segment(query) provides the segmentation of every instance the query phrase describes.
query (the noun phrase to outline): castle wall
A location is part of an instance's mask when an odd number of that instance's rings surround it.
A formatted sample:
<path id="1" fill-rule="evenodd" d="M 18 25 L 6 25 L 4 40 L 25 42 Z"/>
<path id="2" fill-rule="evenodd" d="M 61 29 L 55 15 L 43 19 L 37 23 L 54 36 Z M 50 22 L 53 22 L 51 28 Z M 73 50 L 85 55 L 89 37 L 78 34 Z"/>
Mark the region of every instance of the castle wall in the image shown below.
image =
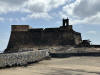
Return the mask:
<path id="1" fill-rule="evenodd" d="M 50 29 L 52 30 L 47 29 L 46 31 L 45 29 L 42 35 L 42 39 L 43 45 L 52 45 L 50 46 L 54 45 L 57 45 L 58 44 L 57 40 L 58 42 L 58 37 L 59 35 L 56 30 Z"/>
<path id="2" fill-rule="evenodd" d="M 28 31 L 29 27 L 30 29 L 29 25 L 19 25 L 21 26 L 17 25 L 12 25 L 12 29 L 11 27 L 12 31 Z"/>
<path id="3" fill-rule="evenodd" d="M 29 32 L 23 31 L 16 31 L 18 32 L 12 31 L 11 34 L 10 39 L 8 45 L 7 50 L 4 51 L 7 52 L 15 52 L 16 48 L 18 51 L 18 49 L 26 47 L 27 48 L 32 45 L 28 43 L 31 43 L 30 35 Z"/>
<path id="4" fill-rule="evenodd" d="M 61 31 L 60 33 L 60 37 L 59 35 L 60 39 L 59 37 L 60 43 L 62 45 L 74 45 L 75 43 L 74 42 L 73 33 L 71 32 Z"/>
<path id="5" fill-rule="evenodd" d="M 82 41 L 81 34 L 80 33 L 76 34 L 78 33 L 74 34 L 75 42 L 76 45 L 79 45 Z"/>
<path id="6" fill-rule="evenodd" d="M 38 51 L 32 51 L 22 52 L 14 53 L 0 54 L 0 68 L 9 67 L 15 66 L 19 66 L 20 65 L 21 66 L 26 65 L 30 63 L 31 63 L 42 60 L 43 59 L 49 56 L 48 51 L 46 50 L 40 50 Z"/>
<path id="7" fill-rule="evenodd" d="M 6 48 L 5 52 L 15 52 L 19 50 L 21 48 L 33 48 L 37 46 L 37 47 L 42 46 L 51 46 L 66 45 L 78 45 L 81 41 L 81 34 L 74 31 L 73 32 L 72 26 L 69 26 L 57 28 L 51 28 L 41 29 L 43 28 L 33 29 L 28 26 L 29 25 L 21 26 L 20 25 L 18 26 L 19 25 L 15 26 L 13 24 L 11 34 L 7 49 Z"/>

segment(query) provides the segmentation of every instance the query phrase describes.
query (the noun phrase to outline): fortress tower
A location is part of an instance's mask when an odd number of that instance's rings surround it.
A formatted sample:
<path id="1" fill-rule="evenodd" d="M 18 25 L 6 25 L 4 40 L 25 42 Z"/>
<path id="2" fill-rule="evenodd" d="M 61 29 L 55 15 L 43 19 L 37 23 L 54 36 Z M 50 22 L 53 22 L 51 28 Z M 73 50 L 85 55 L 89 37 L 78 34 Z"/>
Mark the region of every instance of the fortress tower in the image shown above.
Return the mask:
<path id="1" fill-rule="evenodd" d="M 42 46 L 48 46 L 52 47 L 53 46 L 68 45 L 77 45 L 81 43 L 82 42 L 81 35 L 80 33 L 73 30 L 72 25 L 69 25 L 69 19 L 67 18 L 68 19 L 63 19 L 62 24 L 63 22 L 62 26 L 61 26 L 57 28 L 48 28 L 42 29 L 44 28 L 32 28 L 28 25 L 12 25 L 11 35 L 10 38 L 7 48 L 5 51 L 6 52 L 18 52 L 19 49 L 24 48 L 32 48 Z"/>
<path id="2" fill-rule="evenodd" d="M 63 19 L 63 27 L 68 26 L 69 26 L 69 19 L 67 18 L 68 19 Z"/>

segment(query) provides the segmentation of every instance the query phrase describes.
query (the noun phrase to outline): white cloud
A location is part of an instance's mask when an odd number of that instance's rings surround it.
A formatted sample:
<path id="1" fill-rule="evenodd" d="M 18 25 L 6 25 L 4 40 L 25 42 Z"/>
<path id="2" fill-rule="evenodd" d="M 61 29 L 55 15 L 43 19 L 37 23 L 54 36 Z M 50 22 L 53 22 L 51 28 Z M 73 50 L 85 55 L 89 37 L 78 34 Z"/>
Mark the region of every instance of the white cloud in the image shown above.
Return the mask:
<path id="1" fill-rule="evenodd" d="M 30 11 L 30 15 L 29 13 L 28 18 L 46 18 L 47 20 L 47 18 L 51 19 L 52 17 L 50 13 L 49 15 L 49 12 L 56 8 L 60 7 L 60 6 L 65 4 L 65 3 L 69 1 L 67 0 L 60 0 L 62 1 L 54 0 L 47 0 L 49 1 L 45 0 L 27 0 L 29 1 L 25 4 L 25 8 Z M 27 17 L 26 16 L 26 18 L 27 18 Z"/>
<path id="2" fill-rule="evenodd" d="M 11 12 L 18 11 L 22 11 L 20 10 L 23 6 L 23 4 L 28 0 L 0 0 L 0 12 L 1 14 Z"/>
<path id="3" fill-rule="evenodd" d="M 63 7 L 63 12 L 70 16 L 74 15 L 73 14 L 74 9 L 80 2 L 80 0 L 77 0 L 73 3 L 68 4 Z"/>
<path id="4" fill-rule="evenodd" d="M 54 9 L 54 8 L 58 8 L 60 6 L 65 4 L 68 0 L 63 0 L 57 1 L 59 0 L 0 0 L 0 6 L 1 4 L 0 9 L 0 13 L 2 14 L 6 13 L 5 14 L 9 12 L 17 12 L 15 11 L 25 13 L 29 14 L 26 16 L 30 15 L 31 19 L 32 17 L 35 18 L 43 18 L 47 16 L 47 18 L 50 18 L 50 15 L 47 13 L 50 11 Z"/>
<path id="5" fill-rule="evenodd" d="M 84 23 L 88 24 L 86 23 L 91 24 L 98 24 L 100 23 L 99 19 L 100 21 L 100 3 L 99 5 L 100 1 L 98 0 L 92 0 L 94 1 L 88 0 L 75 0 L 73 3 L 72 0 L 59 0 L 61 1 L 55 0 L 47 0 L 49 1 L 45 0 L 0 0 L 0 14 L 15 12 L 17 12 L 19 15 L 20 11 L 22 13 L 26 13 L 26 16 L 21 16 L 22 21 L 23 20 L 31 18 L 35 18 L 35 19 L 39 18 L 48 19 L 46 18 L 51 19 L 53 17 L 50 12 L 52 12 L 52 10 L 56 10 L 55 9 L 60 7 L 63 6 L 62 10 L 59 10 L 58 13 L 59 13 L 61 18 L 65 18 L 70 17 L 72 22 L 72 24 L 80 23 L 80 24 Z M 11 22 L 11 19 L 10 20 Z"/>
<path id="6" fill-rule="evenodd" d="M 92 0 L 94 1 L 88 0 L 76 0 L 75 2 L 68 4 L 63 7 L 63 11 L 61 12 L 60 13 L 61 16 L 63 17 L 67 17 L 67 16 L 71 18 L 73 21 L 72 21 L 74 24 L 79 23 L 83 24 L 81 23 L 91 24 L 100 24 L 100 3 L 99 5 L 100 1 L 100 0 Z"/>
<path id="7" fill-rule="evenodd" d="M 100 0 L 92 0 L 94 1 L 88 0 L 81 0 L 79 4 L 76 6 L 75 5 L 74 11 L 73 11 L 75 15 L 83 18 L 86 17 L 90 17 L 96 15 L 99 11 L 100 13 Z"/>
<path id="8" fill-rule="evenodd" d="M 29 18 L 37 18 L 35 19 L 40 18 L 49 18 L 49 19 L 53 17 L 49 16 L 49 14 L 47 13 L 31 13 L 33 14 L 26 16 Z"/>

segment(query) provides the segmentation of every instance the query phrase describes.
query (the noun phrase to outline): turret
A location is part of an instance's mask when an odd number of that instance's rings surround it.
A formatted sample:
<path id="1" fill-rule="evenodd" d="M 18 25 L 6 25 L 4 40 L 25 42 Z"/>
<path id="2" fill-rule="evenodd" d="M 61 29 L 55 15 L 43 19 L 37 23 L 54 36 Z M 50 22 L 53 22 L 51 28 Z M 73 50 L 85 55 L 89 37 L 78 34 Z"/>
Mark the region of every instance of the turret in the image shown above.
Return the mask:
<path id="1" fill-rule="evenodd" d="M 63 19 L 63 27 L 70 25 L 69 24 L 69 19 L 67 18 L 68 19 Z"/>

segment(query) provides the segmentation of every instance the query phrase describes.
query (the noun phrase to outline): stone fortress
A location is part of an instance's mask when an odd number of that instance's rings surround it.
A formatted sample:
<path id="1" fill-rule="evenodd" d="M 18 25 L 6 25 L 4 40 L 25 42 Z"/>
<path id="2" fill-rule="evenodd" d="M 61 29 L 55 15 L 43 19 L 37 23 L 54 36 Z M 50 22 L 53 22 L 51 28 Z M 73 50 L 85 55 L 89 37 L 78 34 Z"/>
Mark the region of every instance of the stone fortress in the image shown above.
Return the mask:
<path id="1" fill-rule="evenodd" d="M 42 46 L 52 46 L 67 45 L 73 45 L 71 46 L 75 45 L 79 45 L 82 41 L 81 35 L 80 33 L 73 30 L 72 25 L 69 25 L 69 19 L 67 18 L 68 19 L 63 19 L 63 25 L 58 28 L 44 28 L 46 29 L 40 28 L 32 28 L 28 25 L 12 25 L 11 35 L 10 38 L 7 49 L 6 48 L 5 52 L 13 52 L 21 48 L 32 48 Z"/>
<path id="2" fill-rule="evenodd" d="M 62 26 L 61 26 L 57 28 L 44 28 L 46 29 L 40 28 L 32 28 L 28 25 L 12 25 L 10 38 L 9 41 L 8 45 L 4 52 L 0 54 L 0 68 L 10 67 L 15 66 L 24 66 L 29 64 L 32 63 L 42 60 L 46 58 L 53 57 L 60 57 L 77 56 L 100 56 L 100 45 L 91 45 L 89 40 L 82 40 L 81 35 L 80 33 L 73 30 L 72 25 L 69 25 L 69 19 L 67 18 L 68 19 L 63 19 Z M 43 49 L 38 49 L 41 48 Z"/>

